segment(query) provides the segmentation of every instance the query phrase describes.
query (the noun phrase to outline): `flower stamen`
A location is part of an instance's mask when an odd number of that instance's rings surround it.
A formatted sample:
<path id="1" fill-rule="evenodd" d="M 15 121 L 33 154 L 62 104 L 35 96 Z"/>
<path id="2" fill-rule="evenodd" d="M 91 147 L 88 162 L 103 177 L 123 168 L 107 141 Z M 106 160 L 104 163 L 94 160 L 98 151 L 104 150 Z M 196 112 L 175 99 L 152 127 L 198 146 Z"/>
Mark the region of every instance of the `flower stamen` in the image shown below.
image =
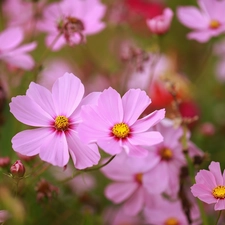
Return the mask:
<path id="1" fill-rule="evenodd" d="M 69 123 L 68 118 L 64 116 L 57 116 L 55 120 L 55 122 L 54 127 L 59 131 L 64 131 L 68 129 Z"/>
<path id="2" fill-rule="evenodd" d="M 115 124 L 112 129 L 112 134 L 117 138 L 123 139 L 127 137 L 129 135 L 130 131 L 130 129 L 128 125 L 124 123 L 117 123 L 119 124 Z"/>
<path id="3" fill-rule="evenodd" d="M 163 148 L 162 150 L 161 148 L 160 155 L 162 160 L 166 160 L 166 161 L 170 160 L 173 156 L 173 152 L 168 148 Z"/>
<path id="4" fill-rule="evenodd" d="M 142 173 L 138 173 L 136 174 L 135 175 L 135 181 L 139 183 L 140 184 L 142 184 L 143 176 L 143 174 Z"/>
<path id="5" fill-rule="evenodd" d="M 215 198 L 218 199 L 224 199 L 225 197 L 225 186 L 216 186 L 218 187 L 214 188 L 212 193 Z"/>
<path id="6" fill-rule="evenodd" d="M 179 222 L 176 218 L 172 217 L 170 218 L 165 221 L 165 225 L 179 225 Z"/>
<path id="7" fill-rule="evenodd" d="M 216 29 L 221 25 L 219 21 L 218 20 L 214 20 L 214 19 L 210 21 L 209 27 L 212 29 Z"/>

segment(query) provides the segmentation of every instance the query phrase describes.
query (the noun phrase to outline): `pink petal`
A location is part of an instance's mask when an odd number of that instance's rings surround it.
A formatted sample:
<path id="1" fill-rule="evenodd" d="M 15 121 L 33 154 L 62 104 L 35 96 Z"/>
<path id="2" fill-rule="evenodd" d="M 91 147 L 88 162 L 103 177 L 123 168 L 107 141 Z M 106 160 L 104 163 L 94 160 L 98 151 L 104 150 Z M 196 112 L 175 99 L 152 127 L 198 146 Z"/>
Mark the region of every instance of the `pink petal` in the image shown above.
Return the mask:
<path id="1" fill-rule="evenodd" d="M 124 115 L 123 122 L 124 122 L 130 125 L 134 124 L 135 120 L 136 121 L 151 102 L 150 98 L 147 96 L 146 92 L 142 91 L 139 89 L 131 89 L 127 92 L 126 92 L 122 98 L 123 107 Z"/>
<path id="2" fill-rule="evenodd" d="M 188 33 L 187 38 L 189 39 L 193 39 L 199 42 L 203 43 L 208 41 L 213 35 L 210 34 L 212 33 L 208 30 L 201 30 L 199 31 L 195 31 Z"/>
<path id="3" fill-rule="evenodd" d="M 15 28 L 9 28 L 0 33 L 0 52 L 3 51 L 12 49 L 19 45 L 22 42 L 23 38 L 23 33 L 22 29 L 18 27 L 13 27 Z"/>
<path id="4" fill-rule="evenodd" d="M 221 163 L 212 161 L 209 166 L 209 168 L 210 172 L 214 175 L 216 182 L 217 186 L 222 185 L 224 185 L 225 183 L 223 181 L 223 177 L 221 171 L 220 164 Z"/>
<path id="5" fill-rule="evenodd" d="M 26 93 L 27 96 L 35 102 L 46 112 L 53 118 L 57 117 L 56 116 L 56 112 L 55 112 L 52 98 L 51 93 L 49 90 L 42 86 L 33 82 L 31 82 L 29 86 L 29 88 Z"/>
<path id="6" fill-rule="evenodd" d="M 198 172 L 195 178 L 196 179 L 196 183 L 200 183 L 205 185 L 211 189 L 212 191 L 217 185 L 214 175 L 209 171 L 205 170 L 200 170 L 200 172 Z"/>
<path id="7" fill-rule="evenodd" d="M 208 190 L 210 189 L 206 186 L 202 184 L 195 184 L 191 187 L 191 191 L 194 196 L 199 198 L 200 200 L 205 202 L 209 204 L 215 203 L 217 200 L 212 194 L 212 190 Z"/>
<path id="8" fill-rule="evenodd" d="M 135 191 L 138 187 L 138 183 L 132 182 L 122 182 L 120 183 L 113 183 L 108 185 L 105 190 L 105 194 L 108 199 L 112 201 L 112 202 L 117 204 L 122 202 L 131 196 Z"/>
<path id="9" fill-rule="evenodd" d="M 128 141 L 127 143 L 123 144 L 123 146 L 122 146 L 127 154 L 130 156 L 135 157 L 146 157 L 148 154 L 148 150 L 147 150 L 144 148 L 140 146 L 131 145 Z"/>
<path id="10" fill-rule="evenodd" d="M 217 211 L 218 210 L 224 210 L 225 208 L 225 200 L 223 199 L 218 199 L 216 204 L 215 205 L 214 209 Z"/>
<path id="11" fill-rule="evenodd" d="M 115 155 L 120 153 L 123 149 L 119 141 L 114 139 L 113 137 L 103 137 L 97 141 L 98 146 L 105 152 L 111 155 Z"/>
<path id="12" fill-rule="evenodd" d="M 112 126 L 116 123 L 123 122 L 123 108 L 121 98 L 118 92 L 110 87 L 110 88 L 107 89 L 103 91 L 99 98 L 98 105 L 98 113 L 105 121 L 109 122 Z"/>
<path id="13" fill-rule="evenodd" d="M 199 30 L 208 28 L 208 24 L 209 22 L 208 18 L 203 15 L 198 8 L 191 6 L 181 6 L 183 7 L 178 7 L 177 12 L 177 16 L 180 22 L 184 25 L 188 27 L 188 28 L 195 29 Z"/>
<path id="14" fill-rule="evenodd" d="M 55 132 L 57 131 L 53 132 L 46 138 L 46 140 L 41 147 L 39 155 L 42 160 L 47 162 L 55 166 L 63 167 L 68 163 L 69 159 L 69 154 L 67 141 L 65 136 L 64 132 Z"/>
<path id="15" fill-rule="evenodd" d="M 67 44 L 66 41 L 66 40 L 62 34 L 60 37 L 58 37 L 59 33 L 55 32 L 56 33 L 52 33 L 47 36 L 45 40 L 46 45 L 53 51 L 57 51 L 61 49 L 63 46 Z M 53 44 L 54 42 L 54 46 Z"/>
<path id="16" fill-rule="evenodd" d="M 57 80 L 54 84 L 52 88 L 52 95 L 56 111 L 58 115 L 64 115 L 68 117 L 73 113 L 76 108 L 80 103 L 83 97 L 84 93 L 84 87 L 79 78 L 77 78 L 74 74 L 70 73 L 65 73 L 63 76 L 58 79 Z"/>
<path id="17" fill-rule="evenodd" d="M 124 203 L 123 207 L 124 211 L 127 215 L 131 215 L 134 216 L 136 215 L 143 209 L 144 205 L 145 196 L 144 195 L 144 191 L 142 187 L 139 187 L 137 191 Z"/>
<path id="18" fill-rule="evenodd" d="M 151 132 L 137 133 L 132 134 L 131 138 L 128 138 L 129 142 L 133 145 L 134 145 L 151 146 L 159 143 L 163 141 L 163 137 L 159 132 L 155 131 L 149 131 Z"/>
<path id="19" fill-rule="evenodd" d="M 31 126 L 44 127 L 49 127 L 51 122 L 52 122 L 52 119 L 47 112 L 44 111 L 38 104 L 28 97 L 26 96 L 16 96 L 18 97 L 13 97 L 11 103 L 9 104 L 10 106 L 10 112 L 14 115 L 16 119 L 23 123 Z"/>
<path id="20" fill-rule="evenodd" d="M 27 156 L 32 156 L 38 154 L 39 154 L 40 148 L 43 144 L 48 136 L 49 135 L 52 133 L 52 130 L 44 128 L 38 128 L 36 129 L 26 130 L 16 134 L 12 139 L 12 146 L 15 151 Z"/>
<path id="21" fill-rule="evenodd" d="M 77 134 L 73 131 L 71 129 L 67 135 L 67 138 L 70 154 L 73 160 L 74 164 L 74 166 L 78 169 L 82 169 L 93 166 L 93 165 L 97 165 L 100 159 L 100 154 L 99 154 L 97 146 L 93 144 L 94 145 L 87 145 L 82 142 L 81 141 L 77 136 Z"/>
<path id="22" fill-rule="evenodd" d="M 37 47 L 37 43 L 35 42 L 31 42 L 33 43 L 26 44 L 16 48 L 16 49 L 10 51 L 11 56 L 12 55 L 15 55 L 20 54 L 20 55 L 24 53 L 29 52 L 33 50 Z"/>
<path id="23" fill-rule="evenodd" d="M 131 127 L 133 133 L 138 132 L 143 132 L 147 130 L 153 126 L 157 123 L 161 121 L 165 116 L 165 109 L 160 109 L 162 110 L 157 110 L 153 112 L 147 116 L 142 118 L 142 119 L 137 120 Z"/>

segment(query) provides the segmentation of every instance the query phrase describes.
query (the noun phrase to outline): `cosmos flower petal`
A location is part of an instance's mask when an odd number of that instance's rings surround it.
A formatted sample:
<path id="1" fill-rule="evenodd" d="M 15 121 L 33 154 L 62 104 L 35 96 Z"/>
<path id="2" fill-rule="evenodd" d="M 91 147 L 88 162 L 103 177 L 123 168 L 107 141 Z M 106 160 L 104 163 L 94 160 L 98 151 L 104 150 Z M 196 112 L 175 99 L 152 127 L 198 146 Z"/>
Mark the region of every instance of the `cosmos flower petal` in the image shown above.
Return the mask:
<path id="1" fill-rule="evenodd" d="M 153 112 L 147 116 L 144 117 L 136 121 L 131 127 L 133 133 L 139 132 L 143 132 L 147 130 L 162 120 L 165 116 L 165 109 L 160 109 L 162 110 L 157 110 Z"/>
<path id="2" fill-rule="evenodd" d="M 32 156 L 38 154 L 39 154 L 40 149 L 41 145 L 45 142 L 46 137 L 51 134 L 52 131 L 50 129 L 46 128 L 38 128 L 36 129 L 27 130 L 17 133 L 12 139 L 12 148 L 17 152 L 24 155 L 28 156 Z"/>
<path id="3" fill-rule="evenodd" d="M 137 191 L 135 191 L 135 193 L 124 203 L 123 208 L 126 214 L 131 215 L 133 216 L 138 214 L 142 209 L 144 204 L 144 191 L 142 187 L 139 187 Z"/>
<path id="4" fill-rule="evenodd" d="M 99 147 L 109 154 L 111 155 L 115 155 L 120 153 L 123 149 L 118 140 L 117 140 L 112 137 L 105 137 L 107 138 L 102 138 L 98 140 L 98 143 Z"/>
<path id="5" fill-rule="evenodd" d="M 47 162 L 55 166 L 63 167 L 68 163 L 69 159 L 69 154 L 67 141 L 65 136 L 64 132 L 59 132 L 55 131 L 48 135 L 48 136 L 42 146 L 41 146 L 39 155 L 42 160 Z"/>
<path id="6" fill-rule="evenodd" d="M 98 147 L 94 144 L 87 145 L 82 142 L 80 140 L 75 132 L 71 130 L 67 135 L 67 139 L 71 157 L 72 157 L 74 164 L 74 166 L 78 169 L 84 169 L 88 167 L 90 167 L 94 165 L 97 165 L 100 159 L 100 155 L 98 151 Z"/>
<path id="7" fill-rule="evenodd" d="M 132 138 L 128 138 L 129 142 L 133 145 L 134 145 L 151 146 L 159 143 L 163 141 L 163 137 L 159 132 L 155 131 L 149 131 L 151 132 L 137 133 L 132 134 Z"/>
<path id="8" fill-rule="evenodd" d="M 223 181 L 223 177 L 221 172 L 220 163 L 218 162 L 211 162 L 211 165 L 210 163 L 209 168 L 210 172 L 214 175 L 216 182 L 217 185 L 224 185 Z"/>
<path id="9" fill-rule="evenodd" d="M 214 208 L 216 211 L 220 210 L 224 210 L 225 208 L 225 200 L 223 199 L 218 199 L 214 207 Z"/>
<path id="10" fill-rule="evenodd" d="M 56 116 L 56 112 L 55 112 L 52 98 L 51 93 L 49 90 L 42 86 L 33 82 L 31 82 L 29 86 L 29 88 L 26 93 L 27 96 L 34 101 L 46 112 L 53 118 Z"/>
<path id="11" fill-rule="evenodd" d="M 203 43 L 208 41 L 211 37 L 212 36 L 211 33 L 205 30 L 198 30 L 200 31 L 195 31 L 188 33 L 187 37 L 189 38 L 187 39 L 193 39 L 198 41 L 199 42 Z"/>
<path id="12" fill-rule="evenodd" d="M 54 84 L 52 88 L 52 94 L 55 107 L 56 111 L 59 115 L 64 115 L 68 117 L 73 113 L 76 108 L 80 103 L 83 97 L 84 93 L 84 87 L 79 78 L 78 78 L 71 73 L 65 73 L 64 75 L 57 80 Z"/>
<path id="13" fill-rule="evenodd" d="M 128 141 L 125 145 L 124 143 L 123 146 L 122 146 L 127 154 L 130 156 L 135 157 L 146 157 L 148 154 L 148 150 L 147 150 L 144 148 L 138 145 L 134 146 L 136 145 L 131 145 Z"/>
<path id="14" fill-rule="evenodd" d="M 16 47 L 22 42 L 23 38 L 23 32 L 21 28 L 17 27 L 12 27 L 14 28 L 7 28 L 4 32 L 0 33 L 0 47 L 1 51 L 9 50 L 12 49 Z"/>
<path id="15" fill-rule="evenodd" d="M 197 174 L 195 180 L 196 178 L 196 182 L 199 183 L 201 183 L 207 186 L 212 190 L 217 186 L 216 180 L 214 176 L 210 171 L 204 170 L 200 170 Z"/>
<path id="16" fill-rule="evenodd" d="M 138 183 L 130 182 L 123 182 L 119 183 L 119 182 L 117 183 L 113 183 L 108 185 L 105 190 L 105 194 L 108 199 L 115 203 L 120 203 L 129 198 L 135 191 L 138 187 Z"/>
<path id="17" fill-rule="evenodd" d="M 49 114 L 44 111 L 38 104 L 28 97 L 26 96 L 16 96 L 18 97 L 13 97 L 11 103 L 9 104 L 10 106 L 10 112 L 14 115 L 16 119 L 23 123 L 27 125 L 41 127 L 46 127 L 50 126 L 52 119 L 49 115 Z"/>
<path id="18" fill-rule="evenodd" d="M 123 121 L 131 126 L 140 116 L 141 114 L 147 107 L 151 102 L 150 98 L 147 96 L 146 92 L 142 91 L 139 89 L 131 89 L 127 92 L 126 92 L 122 98 L 123 107 L 124 115 Z M 138 104 L 138 108 L 137 106 Z"/>

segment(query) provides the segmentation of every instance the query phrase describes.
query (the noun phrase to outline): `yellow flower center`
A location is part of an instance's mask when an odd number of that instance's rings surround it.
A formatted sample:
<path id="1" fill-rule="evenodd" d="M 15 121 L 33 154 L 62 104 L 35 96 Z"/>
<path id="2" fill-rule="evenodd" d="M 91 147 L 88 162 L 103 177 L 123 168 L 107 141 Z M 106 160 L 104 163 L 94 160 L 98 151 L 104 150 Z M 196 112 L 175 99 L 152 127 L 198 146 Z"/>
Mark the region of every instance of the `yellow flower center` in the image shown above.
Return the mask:
<path id="1" fill-rule="evenodd" d="M 115 125 L 114 125 L 112 129 L 112 132 L 115 137 L 120 138 L 122 139 L 127 137 L 129 134 L 130 130 L 128 125 L 124 123 L 119 123 Z"/>
<path id="2" fill-rule="evenodd" d="M 60 131 L 64 131 L 68 129 L 69 123 L 68 118 L 64 116 L 57 116 L 55 120 L 55 124 L 54 125 L 56 129 Z"/>
<path id="3" fill-rule="evenodd" d="M 217 187 L 213 189 L 212 193 L 215 198 L 220 199 L 224 199 L 225 197 L 225 186 L 217 186 Z"/>
<path id="4" fill-rule="evenodd" d="M 210 25 L 209 25 L 211 29 L 216 29 L 220 26 L 220 22 L 216 20 L 211 20 L 210 23 Z"/>
<path id="5" fill-rule="evenodd" d="M 167 160 L 167 161 L 171 159 L 173 156 L 173 152 L 168 148 L 163 148 L 160 152 L 161 159 L 163 160 Z"/>
<path id="6" fill-rule="evenodd" d="M 139 173 L 135 175 L 135 181 L 136 181 L 140 184 L 142 184 L 143 174 L 141 173 Z"/>
<path id="7" fill-rule="evenodd" d="M 165 225 L 179 225 L 179 222 L 176 218 L 172 217 L 170 218 L 165 221 Z"/>

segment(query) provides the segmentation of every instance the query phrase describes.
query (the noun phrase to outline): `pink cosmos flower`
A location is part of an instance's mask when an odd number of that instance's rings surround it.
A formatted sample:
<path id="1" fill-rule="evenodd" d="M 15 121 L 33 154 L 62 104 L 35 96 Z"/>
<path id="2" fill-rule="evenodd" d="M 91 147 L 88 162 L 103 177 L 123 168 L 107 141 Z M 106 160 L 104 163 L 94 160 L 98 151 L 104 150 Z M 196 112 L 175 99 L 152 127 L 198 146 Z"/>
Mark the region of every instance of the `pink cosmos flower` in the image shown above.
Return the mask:
<path id="1" fill-rule="evenodd" d="M 149 204 L 153 207 L 155 203 L 155 195 L 160 193 L 160 184 L 159 180 L 163 178 L 156 175 L 151 177 L 145 174 L 154 166 L 155 162 L 153 158 L 153 160 L 149 157 L 136 158 L 127 156 L 125 153 L 121 153 L 114 158 L 109 164 L 101 169 L 101 170 L 106 177 L 114 181 L 106 187 L 105 192 L 106 197 L 114 203 L 117 204 L 123 203 L 122 208 L 126 214 L 133 216 L 137 215 L 144 207 L 145 205 Z M 155 188 L 154 194 L 150 194 L 148 190 L 152 188 L 150 184 L 149 186 L 146 181 L 152 180 L 157 182 L 159 189 Z"/>
<path id="2" fill-rule="evenodd" d="M 205 0 L 198 0 L 199 9 L 193 6 L 182 6 L 178 7 L 177 11 L 177 15 L 180 22 L 184 25 L 191 29 L 194 29 L 194 31 L 188 34 L 187 38 L 196 40 L 199 42 L 206 42 L 212 37 L 218 36 L 219 35 L 225 31 L 225 19 L 224 15 L 225 7 L 225 1 Z"/>
<path id="3" fill-rule="evenodd" d="M 145 208 L 144 213 L 147 224 L 156 225 L 168 225 L 172 224 L 177 225 L 187 225 L 189 224 L 182 208 L 180 201 L 168 201 L 167 199 L 159 198 L 158 198 L 157 202 L 157 206 L 149 208 Z"/>
<path id="4" fill-rule="evenodd" d="M 66 44 L 72 45 L 81 43 L 85 41 L 86 35 L 92 35 L 97 33 L 104 29 L 105 25 L 101 20 L 105 14 L 106 8 L 99 0 L 65 0 L 58 3 L 53 3 L 46 7 L 43 13 L 43 19 L 38 25 L 39 29 L 44 32 L 48 33 L 46 40 L 46 44 L 48 47 L 52 47 L 52 50 L 57 51 Z M 53 47 L 51 45 L 56 39 L 60 34 L 62 34 L 55 43 Z"/>
<path id="5" fill-rule="evenodd" d="M 24 38 L 23 31 L 19 28 L 9 28 L 0 33 L 0 62 L 1 60 L 10 65 L 16 67 L 21 68 L 25 70 L 30 70 L 32 69 L 34 65 L 34 61 L 32 57 L 28 54 L 27 53 L 35 49 L 37 45 L 36 42 L 32 42 L 32 43 L 19 46 L 23 40 Z"/>
<path id="6" fill-rule="evenodd" d="M 120 153 L 123 149 L 128 154 L 132 156 L 146 156 L 148 153 L 144 146 L 150 146 L 160 142 L 164 139 L 159 132 L 153 131 L 146 131 L 151 127 L 163 119 L 165 115 L 165 109 L 155 111 L 147 116 L 140 119 L 138 119 L 145 109 L 152 102 L 145 92 L 138 89 L 132 89 L 125 93 L 122 99 L 117 91 L 111 88 L 108 88 L 102 92 L 98 100 L 98 104 L 96 105 L 82 107 L 82 122 L 78 128 L 80 137 L 85 143 L 97 143 L 99 147 L 109 154 L 113 155 Z"/>
<path id="7" fill-rule="evenodd" d="M 164 34 L 169 30 L 173 16 L 173 12 L 170 8 L 166 8 L 165 10 L 164 8 L 163 14 L 155 17 L 151 19 L 147 19 L 146 21 L 147 25 L 152 33 L 154 34 L 158 34 L 159 35 Z"/>
<path id="8" fill-rule="evenodd" d="M 205 170 L 200 170 L 197 174 L 195 178 L 196 182 L 191 188 L 191 191 L 194 196 L 199 198 L 202 201 L 208 203 L 206 204 L 211 204 L 215 203 L 214 209 L 217 210 L 224 210 L 225 208 L 225 172 L 221 173 L 220 163 L 212 161 L 209 166 L 209 171 Z"/>
<path id="9" fill-rule="evenodd" d="M 12 102 L 10 104 L 10 111 L 19 121 L 27 125 L 37 127 L 39 128 L 22 131 L 12 138 L 13 149 L 18 152 L 24 155 L 31 156 L 38 154 L 41 159 L 56 166 L 63 167 L 68 163 L 70 154 L 76 168 L 81 169 L 91 166 L 98 163 L 100 156 L 96 145 L 86 145 L 78 138 L 77 131 L 77 127 L 81 120 L 80 115 L 80 108 L 82 104 L 88 104 L 96 101 L 99 93 L 95 93 L 91 94 L 82 100 L 84 93 L 84 88 L 80 80 L 72 74 L 66 73 L 53 84 L 52 93 L 47 89 L 37 84 L 32 82 L 29 87 L 25 96 L 19 96 L 12 98 Z"/>

